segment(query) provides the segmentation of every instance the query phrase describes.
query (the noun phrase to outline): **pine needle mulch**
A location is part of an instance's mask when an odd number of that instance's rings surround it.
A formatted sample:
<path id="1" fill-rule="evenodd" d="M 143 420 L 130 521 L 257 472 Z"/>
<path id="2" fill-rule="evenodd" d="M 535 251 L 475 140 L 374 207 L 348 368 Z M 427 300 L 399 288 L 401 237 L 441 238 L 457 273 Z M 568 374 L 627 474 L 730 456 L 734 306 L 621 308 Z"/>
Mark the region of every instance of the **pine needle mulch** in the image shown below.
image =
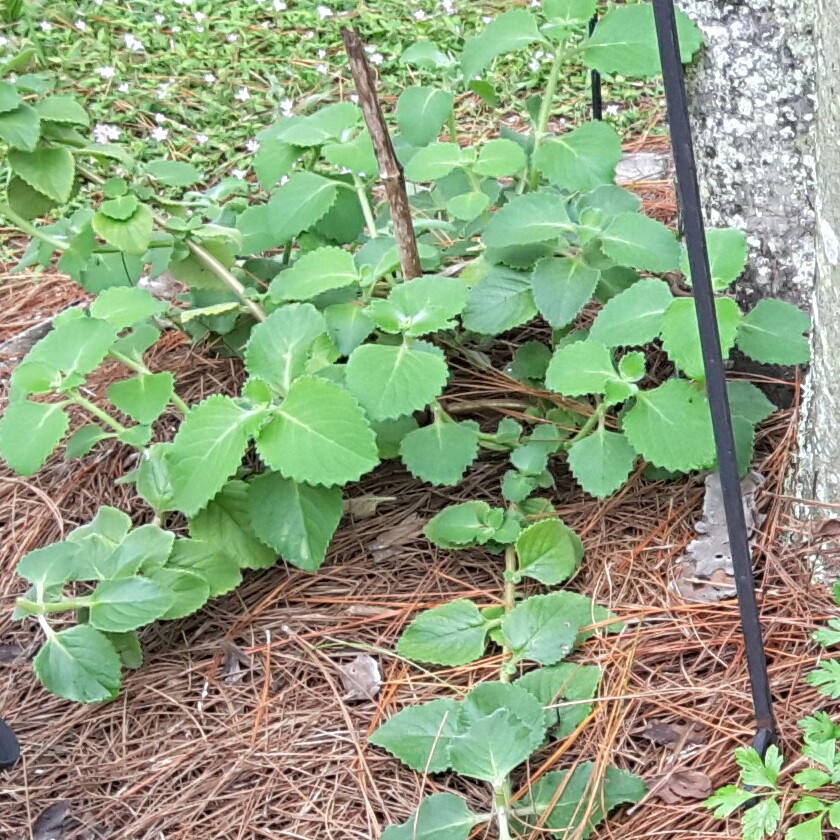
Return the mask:
<path id="1" fill-rule="evenodd" d="M 498 674 L 498 657 L 458 669 L 418 668 L 395 654 L 396 639 L 417 611 L 461 596 L 488 605 L 501 602 L 502 570 L 499 558 L 480 551 L 438 551 L 421 535 L 424 522 L 447 503 L 474 497 L 499 504 L 498 487 L 507 464 L 501 456 L 488 455 L 470 471 L 461 489 L 430 488 L 389 463 L 349 491 L 351 496 L 387 497 L 371 518 L 345 517 L 323 570 L 313 575 L 282 566 L 248 575 L 242 587 L 186 620 L 158 624 L 144 631 L 145 665 L 127 675 L 121 696 L 111 704 L 87 707 L 56 699 L 37 684 L 30 666 L 40 640 L 36 624 L 10 621 L 13 598 L 25 588 L 13 572 L 22 553 L 60 538 L 107 503 L 129 511 L 138 524 L 150 516 L 114 479 L 134 466 L 132 449 L 101 446 L 83 460 L 69 463 L 56 456 L 31 480 L 0 472 L 0 527 L 4 536 L 0 573 L 0 714 L 15 728 L 23 747 L 23 760 L 0 778 L 0 836 L 11 839 L 206 840 L 377 838 L 385 825 L 404 820 L 426 793 L 445 790 L 464 794 L 478 813 L 491 808 L 486 786 L 446 775 L 423 779 L 366 742 L 376 724 L 405 706 L 457 693 Z M 592 716 L 571 738 L 548 745 L 514 778 L 520 792 L 546 772 L 593 759 L 600 771 L 610 762 L 644 776 L 653 791 L 644 803 L 618 812 L 593 835 L 599 839 L 738 837 L 738 825 L 715 820 L 685 788 L 686 770 L 707 776 L 715 787 L 735 779 L 732 749 L 750 742 L 752 727 L 748 678 L 736 602 L 683 603 L 669 591 L 675 560 L 684 552 L 702 508 L 702 480 L 647 484 L 637 477 L 615 497 L 600 504 L 584 496 L 562 469 L 552 498 L 559 514 L 585 541 L 586 559 L 572 586 L 619 613 L 627 627 L 620 635 L 590 640 L 577 654 L 578 661 L 601 665 L 606 675 Z M 802 679 L 818 657 L 808 635 L 835 611 L 828 591 L 810 579 L 806 526 L 791 519 L 783 485 L 795 442 L 795 409 L 779 413 L 760 433 L 756 467 L 767 479 L 758 499 L 766 520 L 756 541 L 758 588 L 777 712 L 786 750 L 791 755 L 797 739 L 796 720 L 824 703 Z M 154 350 L 150 366 L 175 370 L 180 392 L 190 403 L 213 391 L 234 389 L 242 374 L 233 361 L 203 357 L 171 333 Z M 49 273 L 38 282 L 8 279 L 3 288 L 0 342 L 38 319 L 37 308 L 56 310 L 80 298 L 77 288 Z M 497 373 L 456 372 L 452 410 L 460 400 L 516 401 L 521 387 Z M 376 700 L 346 700 L 339 669 L 362 652 L 375 657 L 384 683 Z M 116 369 L 105 369 L 90 385 L 99 396 Z M 164 418 L 158 431 L 171 435 L 174 418 Z M 494 352 L 509 355 L 511 345 L 501 341 Z M 790 548 L 794 533 L 806 540 Z"/>

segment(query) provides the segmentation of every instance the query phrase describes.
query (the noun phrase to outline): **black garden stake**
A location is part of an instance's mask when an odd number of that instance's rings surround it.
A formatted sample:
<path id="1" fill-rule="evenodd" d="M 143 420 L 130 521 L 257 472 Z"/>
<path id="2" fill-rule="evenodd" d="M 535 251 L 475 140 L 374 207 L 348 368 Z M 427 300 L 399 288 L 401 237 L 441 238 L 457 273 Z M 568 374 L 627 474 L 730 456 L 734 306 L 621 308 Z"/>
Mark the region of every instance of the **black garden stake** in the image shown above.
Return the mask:
<path id="1" fill-rule="evenodd" d="M 718 462 L 718 467 L 746 652 L 756 724 L 753 746 L 762 757 L 769 746 L 777 741 L 768 673 L 754 583 L 751 552 L 745 522 L 740 481 L 717 322 L 688 112 L 673 0 L 652 0 L 666 94 L 667 108 L 683 226 L 696 306 Z"/>
<path id="2" fill-rule="evenodd" d="M 0 772 L 11 767 L 18 761 L 20 754 L 20 749 L 18 741 L 12 729 L 0 718 Z"/>
<path id="3" fill-rule="evenodd" d="M 601 77 L 597 70 L 593 69 L 590 71 L 591 91 L 591 101 L 592 119 L 600 121 L 603 117 Z M 597 13 L 590 19 L 588 29 L 590 36 L 594 33 L 598 19 Z"/>

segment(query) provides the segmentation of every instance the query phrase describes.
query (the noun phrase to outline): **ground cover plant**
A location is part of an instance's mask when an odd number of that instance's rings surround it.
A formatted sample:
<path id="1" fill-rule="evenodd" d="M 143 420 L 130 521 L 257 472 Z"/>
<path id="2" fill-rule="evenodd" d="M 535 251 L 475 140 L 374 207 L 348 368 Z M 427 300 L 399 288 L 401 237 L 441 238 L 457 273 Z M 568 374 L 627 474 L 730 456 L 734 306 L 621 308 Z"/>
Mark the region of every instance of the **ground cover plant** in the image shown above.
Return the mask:
<path id="1" fill-rule="evenodd" d="M 408 269 L 394 216 L 376 189 L 378 160 L 360 108 L 347 100 L 282 117 L 259 133 L 254 165 L 261 192 L 234 175 L 203 189 L 198 169 L 185 161 L 145 158 L 90 134 L 90 119 L 75 99 L 52 89 L 25 52 L 7 64 L 0 88 L 0 138 L 7 147 L 7 182 L 0 214 L 33 238 L 22 265 L 53 262 L 97 296 L 88 309 L 68 309 L 13 372 L 9 408 L 0 424 L 0 451 L 15 471 L 31 476 L 62 443 L 68 459 L 116 442 L 137 448 L 140 464 L 126 479 L 149 506 L 149 521 L 135 528 L 127 515 L 109 506 L 63 541 L 26 554 L 17 571 L 32 587 L 16 604 L 17 617 L 35 617 L 47 638 L 35 661 L 36 674 L 55 694 L 89 703 L 114 698 L 123 669 L 143 662 L 137 630 L 154 621 L 184 617 L 238 584 L 242 568 L 266 568 L 280 558 L 309 572 L 319 569 L 343 511 L 342 487 L 395 457 L 415 476 L 434 485 L 456 486 L 484 448 L 509 454 L 511 464 L 500 489 L 505 508 L 474 501 L 446 510 L 428 525 L 428 538 L 446 548 L 485 545 L 505 556 L 506 603 L 490 613 L 465 600 L 420 615 L 400 642 L 404 656 L 440 664 L 459 664 L 483 657 L 488 638 L 504 652 L 499 682 L 478 687 L 465 698 L 401 713 L 373 738 L 417 770 L 436 773 L 449 768 L 492 784 L 499 836 L 519 835 L 533 816 L 558 833 L 571 825 L 586 833 L 617 803 L 639 799 L 645 788 L 616 770 L 591 787 L 588 775 L 551 774 L 519 808 L 510 799 L 509 774 L 542 744 L 549 731 L 567 732 L 597 689 L 599 675 L 563 661 L 597 624 L 615 628 L 615 617 L 571 591 L 521 598 L 516 587 L 525 577 L 553 587 L 571 577 L 580 561 L 580 543 L 538 494 L 554 485 L 553 469 L 562 458 L 585 491 L 599 499 L 613 494 L 637 468 L 659 477 L 715 467 L 715 456 L 693 303 L 683 288 L 651 275 L 686 270 L 684 251 L 671 230 L 640 213 L 640 200 L 612 182 L 622 146 L 615 128 L 590 122 L 556 138 L 546 132 L 565 62 L 580 61 L 606 73 L 656 75 L 658 63 L 649 5 L 612 8 L 591 37 L 585 33 L 595 2 L 556 0 L 538 11 L 516 9 L 499 15 L 451 56 L 429 41 L 417 41 L 401 53 L 404 66 L 439 71 L 445 85 L 409 85 L 396 102 L 394 143 L 407 177 L 420 271 Z M 546 93 L 530 114 L 532 133 L 502 129 L 501 136 L 475 145 L 458 145 L 454 101 L 465 87 L 494 102 L 488 69 L 509 53 L 539 48 L 553 53 Z M 516 349 L 508 373 L 529 388 L 531 401 L 489 427 L 447 413 L 445 400 L 452 359 L 486 367 L 488 341 L 539 317 L 547 337 Z M 165 327 L 173 326 L 243 359 L 248 378 L 238 397 L 214 395 L 191 407 L 178 395 L 170 372 L 150 370 L 143 358 Z M 807 360 L 807 317 L 781 301 L 763 301 L 746 315 L 723 293 L 717 301 L 723 351 L 739 350 L 759 361 L 794 365 Z M 431 837 L 444 825 L 464 838 L 480 820 L 453 796 L 426 800 L 409 823 L 389 830 L 388 837 Z M 773 411 L 763 393 L 746 382 L 732 382 L 731 395 L 743 468 L 751 459 L 755 426 Z M 746 259 L 746 243 L 739 231 L 710 231 L 709 245 L 716 288 L 722 293 L 737 279 Z M 128 376 L 108 389 L 108 408 L 88 398 L 86 380 L 108 358 L 125 366 Z M 171 306 L 137 284 L 166 272 L 183 285 Z M 659 344 L 674 367 L 665 382 L 648 376 L 646 350 Z M 156 422 L 167 412 L 182 419 L 173 441 L 156 440 Z M 589 788 L 598 807 L 579 814 L 562 797 Z M 701 46 L 698 31 L 683 17 L 681 24 L 686 61 Z M 71 409 L 90 419 L 67 438 Z M 512 680 L 528 662 L 545 666 Z"/>

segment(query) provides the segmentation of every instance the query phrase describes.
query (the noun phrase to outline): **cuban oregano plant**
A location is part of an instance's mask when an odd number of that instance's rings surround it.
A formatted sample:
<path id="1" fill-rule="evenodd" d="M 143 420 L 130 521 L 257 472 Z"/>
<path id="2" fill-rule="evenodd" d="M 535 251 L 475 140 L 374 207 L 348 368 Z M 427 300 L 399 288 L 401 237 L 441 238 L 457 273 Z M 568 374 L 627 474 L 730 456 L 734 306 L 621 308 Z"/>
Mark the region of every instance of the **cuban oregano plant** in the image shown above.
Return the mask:
<path id="1" fill-rule="evenodd" d="M 4 155 L 0 216 L 32 237 L 20 267 L 54 263 L 96 297 L 90 306 L 66 311 L 13 372 L 7 412 L 0 423 L 0 454 L 21 475 L 33 475 L 59 445 L 70 459 L 119 444 L 136 447 L 140 465 L 126 477 L 149 507 L 149 523 L 128 534 L 83 525 L 111 551 L 97 568 L 53 559 L 73 546 L 26 556 L 19 567 L 34 589 L 18 605 L 18 615 L 35 616 L 48 634 L 48 655 L 38 661 L 39 677 L 64 697 L 88 701 L 111 699 L 119 687 L 120 663 L 100 651 L 118 644 L 108 633 L 132 632 L 155 619 L 187 614 L 237 581 L 238 568 L 265 568 L 280 558 L 309 572 L 319 569 L 342 515 L 342 488 L 394 457 L 419 479 L 441 486 L 456 486 L 484 448 L 511 454 L 502 496 L 515 506 L 539 488 L 550 488 L 562 460 L 590 496 L 613 494 L 642 465 L 670 474 L 713 468 L 715 457 L 693 302 L 655 275 L 687 269 L 683 246 L 668 228 L 642 214 L 639 198 L 613 183 L 622 141 L 607 123 L 590 123 L 556 137 L 547 129 L 562 70 L 579 63 L 606 73 L 654 76 L 659 70 L 651 7 L 644 4 L 609 9 L 592 36 L 585 33 L 594 0 L 553 0 L 539 10 L 511 9 L 466 40 L 460 55 L 446 54 L 427 41 L 412 44 L 401 55 L 425 83 L 406 89 L 397 101 L 394 144 L 407 175 L 423 276 L 402 278 L 389 209 L 376 198 L 377 160 L 359 108 L 346 100 L 280 119 L 262 132 L 255 164 L 259 185 L 228 177 L 205 189 L 202 173 L 183 161 L 136 162 L 118 145 L 90 142 L 87 115 L 74 98 L 55 93 L 26 51 L 0 68 L 0 138 Z M 724 353 L 738 349 L 758 361 L 795 365 L 808 359 L 808 317 L 781 301 L 765 300 L 745 315 L 725 292 L 742 271 L 747 251 L 742 232 L 725 230 L 708 233 Z M 502 113 L 517 103 L 500 102 L 483 75 L 501 56 L 538 46 L 555 54 L 547 90 L 539 103 L 527 103 L 534 130 L 461 146 L 454 111 L 456 96 L 477 96 Z M 530 404 L 491 427 L 453 408 L 447 390 L 453 357 L 482 367 L 489 357 L 476 348 L 537 318 L 547 325 L 546 340 L 519 346 L 506 371 Z M 143 359 L 163 328 L 179 328 L 214 351 L 241 356 L 248 377 L 239 392 L 186 405 L 168 371 L 152 371 Z M 745 381 L 729 384 L 742 466 L 750 462 L 755 425 L 774 410 L 760 390 Z M 81 598 L 105 599 L 117 580 L 129 593 L 122 631 Z M 126 376 L 94 400 L 85 382 L 104 360 L 123 364 Z M 674 366 L 668 381 L 652 381 L 646 365 L 652 349 L 664 350 Z M 175 301 L 159 301 L 143 285 L 166 274 L 178 284 Z M 701 46 L 697 27 L 679 16 L 685 60 Z M 174 440 L 159 438 L 162 413 L 180 420 Z M 129 540 L 151 559 L 122 561 Z M 70 410 L 88 419 L 69 438 Z M 162 533 L 169 533 L 171 552 L 161 557 Z M 186 532 L 167 528 L 185 516 Z"/>

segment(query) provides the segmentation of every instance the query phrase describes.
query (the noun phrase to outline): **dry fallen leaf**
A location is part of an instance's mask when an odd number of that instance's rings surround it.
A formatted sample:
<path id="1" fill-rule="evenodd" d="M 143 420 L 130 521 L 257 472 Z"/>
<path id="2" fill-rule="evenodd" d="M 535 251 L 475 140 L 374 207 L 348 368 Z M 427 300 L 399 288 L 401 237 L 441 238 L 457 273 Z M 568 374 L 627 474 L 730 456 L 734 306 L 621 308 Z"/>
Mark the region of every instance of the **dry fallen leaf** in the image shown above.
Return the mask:
<path id="1" fill-rule="evenodd" d="M 699 771 L 685 770 L 676 770 L 653 782 L 652 793 L 660 798 L 667 804 L 675 804 L 689 800 L 705 800 L 713 793 L 713 785 L 711 779 L 705 774 Z"/>
<path id="2" fill-rule="evenodd" d="M 342 698 L 346 701 L 355 700 L 374 700 L 381 687 L 381 675 L 377 661 L 369 655 L 361 654 L 348 663 L 337 665 L 343 688 L 347 694 Z"/>
<path id="3" fill-rule="evenodd" d="M 381 562 L 399 555 L 401 547 L 410 543 L 421 534 L 424 522 L 417 514 L 411 514 L 387 531 L 379 534 L 376 539 L 368 543 L 367 547 L 376 561 Z"/>
<path id="4" fill-rule="evenodd" d="M 42 811 L 34 823 L 32 836 L 34 840 L 59 840 L 70 835 L 65 833 L 73 827 L 67 824 L 69 822 L 70 804 L 66 801 L 59 801 Z"/>
<path id="5" fill-rule="evenodd" d="M 356 519 L 365 519 L 373 517 L 377 512 L 380 505 L 384 503 L 397 501 L 397 497 L 368 495 L 358 497 L 345 499 L 344 504 L 344 513 L 350 515 Z"/>
<path id="6" fill-rule="evenodd" d="M 224 639 L 219 643 L 224 653 L 224 659 L 222 667 L 222 674 L 226 683 L 233 684 L 240 682 L 244 676 L 243 671 L 250 669 L 253 663 L 251 659 L 242 650 L 232 643 Z"/>
<path id="7" fill-rule="evenodd" d="M 5 643 L 0 645 L 0 663 L 4 664 L 22 662 L 25 657 L 26 650 L 20 645 L 16 643 Z"/>
<path id="8" fill-rule="evenodd" d="M 825 540 L 829 540 L 834 538 L 840 536 L 840 520 L 836 519 L 826 519 L 813 524 L 813 536 Z"/>
<path id="9" fill-rule="evenodd" d="M 664 721 L 654 721 L 639 734 L 656 744 L 669 747 L 682 743 L 687 746 L 692 745 L 700 745 L 706 743 L 705 735 L 702 729 L 693 724 L 684 724 L 668 723 Z"/>

